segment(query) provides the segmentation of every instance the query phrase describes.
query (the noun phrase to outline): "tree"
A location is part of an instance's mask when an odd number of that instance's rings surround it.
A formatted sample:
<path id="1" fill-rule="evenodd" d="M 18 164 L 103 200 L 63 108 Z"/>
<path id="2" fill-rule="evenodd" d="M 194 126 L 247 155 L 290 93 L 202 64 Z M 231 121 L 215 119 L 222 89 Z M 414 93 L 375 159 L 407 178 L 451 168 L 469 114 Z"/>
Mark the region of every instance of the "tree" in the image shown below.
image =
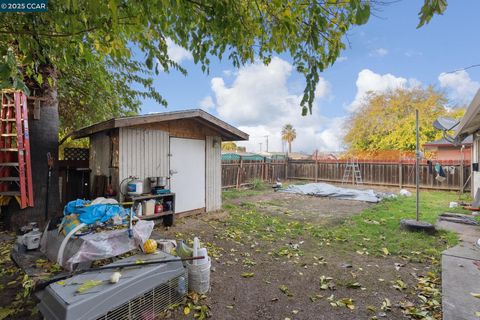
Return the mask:
<path id="1" fill-rule="evenodd" d="M 235 151 L 237 150 L 237 146 L 236 143 L 232 142 L 222 142 L 221 147 L 222 151 Z"/>
<path id="2" fill-rule="evenodd" d="M 282 136 L 282 140 L 287 142 L 288 144 L 290 154 L 292 152 L 291 145 L 294 139 L 295 141 L 296 137 L 296 131 L 291 124 L 286 124 L 282 129 L 282 133 L 281 131 Z"/>
<path id="3" fill-rule="evenodd" d="M 0 63 L 0 87 L 13 86 L 25 90 L 34 87 L 54 86 L 58 78 L 74 64 L 94 70 L 96 60 L 108 63 L 111 71 L 134 62 L 139 63 L 139 71 L 176 69 L 186 72 L 167 55 L 167 38 L 189 50 L 198 64 L 207 72 L 211 56 L 222 58 L 225 54 L 235 67 L 259 59 L 265 63 L 269 62 L 273 53 L 289 52 L 297 70 L 306 76 L 306 85 L 302 104 L 304 114 L 311 107 L 320 72 L 333 63 L 345 46 L 343 36 L 352 25 L 367 23 L 370 13 L 370 1 L 353 0 L 348 2 L 316 1 L 305 3 L 293 3 L 289 1 L 218 1 L 214 0 L 198 1 L 144 1 L 140 3 L 131 1 L 115 1 L 72 0 L 68 1 L 50 1 L 48 13 L 1 13 L 2 23 L 0 30 L 0 48 L 3 59 Z M 139 49 L 146 55 L 141 64 L 133 51 L 133 46 Z"/>
<path id="4" fill-rule="evenodd" d="M 297 2 L 285 0 L 224 0 L 144 1 L 50 0 L 48 4 L 48 11 L 40 13 L 0 13 L 0 88 L 17 88 L 33 96 L 42 97 L 42 118 L 31 126 L 33 170 L 36 202 L 45 198 L 45 155 L 48 151 L 55 159 L 58 151 L 59 107 L 64 128 L 79 126 L 82 118 L 86 125 L 99 118 L 138 111 L 139 98 L 147 96 L 166 106 L 166 102 L 152 86 L 152 76 L 175 69 L 185 74 L 185 70 L 168 56 L 167 39 L 191 51 L 195 63 L 199 64 L 204 72 L 208 72 L 211 57 L 226 58 L 236 67 L 258 60 L 268 65 L 273 53 L 290 55 L 297 71 L 305 76 L 306 83 L 301 104 L 302 114 L 306 115 L 313 105 L 315 88 L 319 80 L 319 74 L 335 61 L 345 47 L 345 35 L 352 26 L 367 23 L 372 5 L 380 5 L 390 0 L 352 0 L 348 1 L 324 0 Z M 59 198 L 55 169 L 52 178 L 52 205 Z M 37 202 L 40 209 L 43 203 Z"/>
<path id="5" fill-rule="evenodd" d="M 415 150 L 415 109 L 419 109 L 420 123 L 420 145 L 442 137 L 442 133 L 433 127 L 432 122 L 440 116 L 459 118 L 463 115 L 465 109 L 459 108 L 450 111 L 446 108 L 447 100 L 444 94 L 430 88 L 399 89 L 384 93 L 370 93 L 362 105 L 351 117 L 348 122 L 348 131 L 343 140 L 348 146 L 350 151 L 406 150 Z"/>

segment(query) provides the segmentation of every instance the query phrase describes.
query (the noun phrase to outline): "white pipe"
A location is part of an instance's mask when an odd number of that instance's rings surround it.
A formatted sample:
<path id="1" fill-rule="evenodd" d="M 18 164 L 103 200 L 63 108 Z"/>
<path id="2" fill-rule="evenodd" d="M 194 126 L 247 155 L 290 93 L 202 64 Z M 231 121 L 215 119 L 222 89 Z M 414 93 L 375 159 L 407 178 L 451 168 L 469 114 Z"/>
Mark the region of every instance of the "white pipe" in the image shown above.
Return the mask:
<path id="1" fill-rule="evenodd" d="M 69 232 L 66 236 L 62 242 L 58 252 L 57 261 L 57 263 L 63 267 L 63 258 L 64 252 L 66 245 L 69 240 L 75 233 L 86 225 L 85 223 L 81 223 L 78 225 Z"/>

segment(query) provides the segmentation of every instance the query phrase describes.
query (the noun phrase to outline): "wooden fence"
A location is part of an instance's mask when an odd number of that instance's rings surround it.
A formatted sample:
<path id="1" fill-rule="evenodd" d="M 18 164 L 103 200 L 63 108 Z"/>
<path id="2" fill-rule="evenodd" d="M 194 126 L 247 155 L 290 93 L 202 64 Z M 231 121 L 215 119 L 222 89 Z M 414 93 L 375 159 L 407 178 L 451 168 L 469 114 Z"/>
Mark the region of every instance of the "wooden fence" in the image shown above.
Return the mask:
<path id="1" fill-rule="evenodd" d="M 341 183 L 347 165 L 347 161 L 335 160 L 324 161 L 306 160 L 280 160 L 246 161 L 241 159 L 234 161 L 222 161 L 222 188 L 240 187 L 252 184 L 256 178 L 271 183 L 278 178 L 284 180 L 288 179 L 331 182 L 336 183 Z M 415 187 L 415 162 L 385 162 L 363 161 L 358 164 L 364 184 L 397 187 Z M 462 163 L 458 161 L 440 161 L 446 175 L 446 181 L 440 182 L 435 179 L 436 173 L 429 173 L 428 165 L 423 162 L 420 166 L 420 187 L 426 189 L 465 191 L 470 190 L 470 177 L 471 168 L 469 163 Z"/>

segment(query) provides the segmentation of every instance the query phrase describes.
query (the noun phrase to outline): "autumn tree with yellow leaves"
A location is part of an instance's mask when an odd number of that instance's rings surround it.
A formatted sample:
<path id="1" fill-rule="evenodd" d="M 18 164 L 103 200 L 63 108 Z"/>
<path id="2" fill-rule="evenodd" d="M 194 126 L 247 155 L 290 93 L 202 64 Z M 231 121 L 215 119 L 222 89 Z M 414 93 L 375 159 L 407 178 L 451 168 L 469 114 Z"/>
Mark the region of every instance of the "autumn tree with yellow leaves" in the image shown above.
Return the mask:
<path id="1" fill-rule="evenodd" d="M 420 121 L 420 144 L 442 138 L 442 133 L 434 128 L 432 124 L 434 120 L 441 116 L 459 119 L 465 113 L 465 108 L 447 108 L 448 100 L 444 93 L 437 91 L 433 87 L 423 88 L 418 87 L 413 89 L 398 89 L 383 93 L 370 93 L 361 106 L 348 120 L 348 131 L 344 138 L 350 152 L 363 151 L 398 150 L 402 151 L 415 150 L 415 109 L 419 109 Z"/>

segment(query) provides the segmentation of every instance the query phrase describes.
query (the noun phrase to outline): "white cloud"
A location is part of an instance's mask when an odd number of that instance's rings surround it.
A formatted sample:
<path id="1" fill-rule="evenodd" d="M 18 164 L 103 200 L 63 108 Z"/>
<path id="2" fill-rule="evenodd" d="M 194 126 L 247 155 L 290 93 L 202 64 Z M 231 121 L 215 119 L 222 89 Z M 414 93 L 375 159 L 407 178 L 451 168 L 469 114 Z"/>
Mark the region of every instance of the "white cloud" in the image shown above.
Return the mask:
<path id="1" fill-rule="evenodd" d="M 199 103 L 199 107 L 204 110 L 207 111 L 214 108 L 215 106 L 215 104 L 211 96 L 205 96 Z"/>
<path id="2" fill-rule="evenodd" d="M 321 78 L 317 86 L 315 104 L 312 115 L 301 116 L 300 102 L 303 95 L 292 92 L 287 83 L 293 71 L 292 65 L 281 58 L 275 57 L 268 66 L 258 63 L 251 64 L 240 69 L 230 85 L 226 84 L 223 78 L 217 77 L 212 79 L 211 85 L 216 101 L 216 110 L 222 119 L 232 123 L 250 135 L 250 141 L 238 143 L 246 146 L 249 151 L 258 152 L 262 142 L 262 150 L 266 149 L 266 136 L 269 135 L 269 151 L 282 151 L 281 130 L 285 124 L 290 123 L 296 129 L 297 137 L 292 145 L 293 151 L 302 151 L 311 152 L 317 148 L 323 151 L 339 150 L 341 146 L 342 135 L 340 130 L 343 126 L 343 118 L 337 118 L 329 119 L 321 116 L 319 104 L 331 96 L 331 86 L 327 80 Z"/>
<path id="3" fill-rule="evenodd" d="M 171 39 L 167 38 L 166 40 L 167 46 L 167 52 L 171 60 L 175 61 L 175 62 L 180 64 L 182 61 L 187 60 L 191 60 L 193 59 L 192 55 L 189 51 L 182 47 L 174 43 Z"/>
<path id="4" fill-rule="evenodd" d="M 364 69 L 359 72 L 356 82 L 357 92 L 353 102 L 347 106 L 347 111 L 353 112 L 357 110 L 363 103 L 369 92 L 387 92 L 387 91 L 399 88 L 413 88 L 421 85 L 421 82 L 415 79 L 408 79 L 401 77 L 397 77 L 389 73 L 382 75 L 374 72 L 368 69 Z"/>
<path id="5" fill-rule="evenodd" d="M 471 79 L 467 71 L 463 70 L 453 73 L 441 73 L 438 77 L 439 82 L 441 87 L 447 89 L 450 97 L 458 103 L 464 104 L 468 104 L 471 100 L 476 92 L 480 87 L 480 83 Z"/>
<path id="6" fill-rule="evenodd" d="M 374 57 L 381 57 L 385 56 L 390 52 L 387 49 L 383 48 L 377 48 L 373 50 L 369 53 L 369 56 Z"/>
<path id="7" fill-rule="evenodd" d="M 417 56 L 422 56 L 423 54 L 422 52 L 414 50 L 407 50 L 404 54 L 405 56 L 409 58 Z"/>

